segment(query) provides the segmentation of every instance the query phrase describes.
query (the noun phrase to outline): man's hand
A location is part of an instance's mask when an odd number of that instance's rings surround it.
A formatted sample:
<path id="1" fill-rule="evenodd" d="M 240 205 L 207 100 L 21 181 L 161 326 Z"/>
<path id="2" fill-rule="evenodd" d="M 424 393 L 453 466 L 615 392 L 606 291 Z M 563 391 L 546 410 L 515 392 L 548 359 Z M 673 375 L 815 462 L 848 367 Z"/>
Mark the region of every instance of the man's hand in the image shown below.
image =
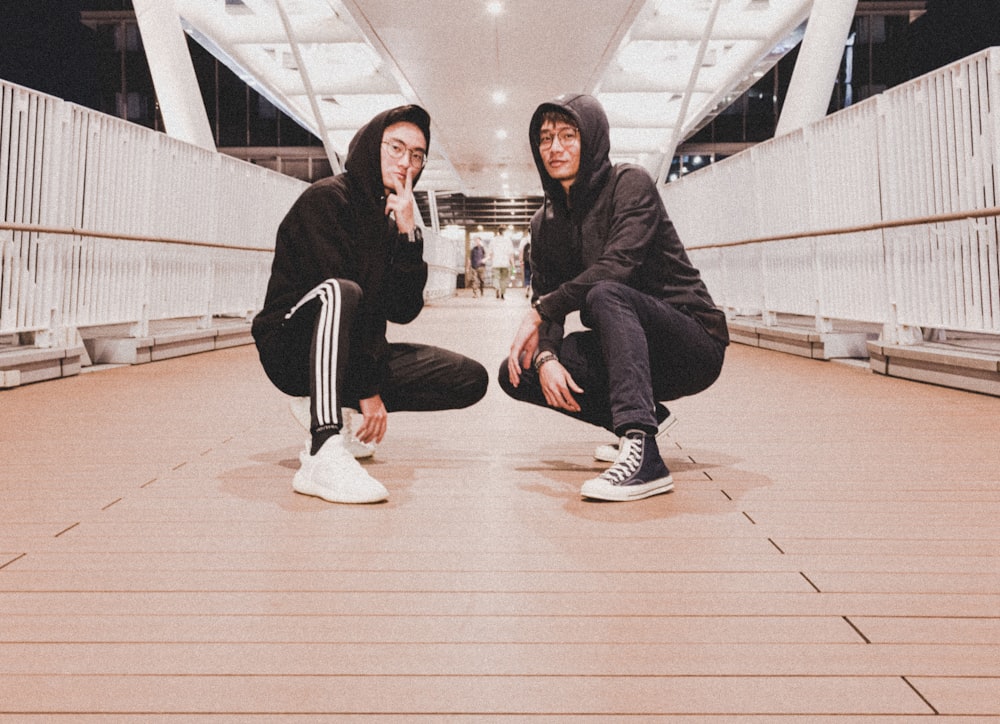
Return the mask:
<path id="1" fill-rule="evenodd" d="M 521 371 L 530 367 L 533 358 L 538 346 L 538 328 L 542 321 L 540 316 L 536 310 L 531 309 L 525 315 L 512 343 L 508 359 L 508 371 L 511 384 L 516 388 L 520 382 Z"/>
<path id="2" fill-rule="evenodd" d="M 585 391 L 577 385 L 570 374 L 557 359 L 543 364 L 539 370 L 539 377 L 542 390 L 547 403 L 553 407 L 573 412 L 580 412 L 581 408 L 571 393 L 581 393 Z"/>
<path id="3" fill-rule="evenodd" d="M 359 405 L 363 420 L 361 424 L 354 432 L 355 436 L 363 443 L 382 443 L 387 427 L 387 411 L 380 396 L 376 394 L 372 397 L 360 400 Z"/>
<path id="4" fill-rule="evenodd" d="M 416 171 L 412 165 L 407 168 L 405 182 L 394 175 L 395 193 L 389 194 L 386 200 L 385 215 L 392 214 L 398 230 L 402 233 L 408 233 L 415 229 L 416 224 L 414 216 L 415 201 L 413 194 L 413 179 Z"/>

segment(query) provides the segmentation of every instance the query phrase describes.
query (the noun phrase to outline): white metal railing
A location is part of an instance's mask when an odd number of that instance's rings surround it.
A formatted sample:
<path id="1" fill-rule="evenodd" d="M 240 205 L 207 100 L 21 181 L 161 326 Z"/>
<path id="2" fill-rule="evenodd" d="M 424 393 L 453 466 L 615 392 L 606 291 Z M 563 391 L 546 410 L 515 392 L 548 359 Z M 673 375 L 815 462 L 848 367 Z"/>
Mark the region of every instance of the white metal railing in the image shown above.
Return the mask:
<path id="1" fill-rule="evenodd" d="M 759 145 L 666 186 L 661 192 L 672 218 L 717 302 L 732 315 L 759 314 L 768 325 L 780 314 L 813 316 L 819 331 L 829 331 L 833 319 L 882 324 L 884 342 L 915 341 L 924 329 L 1000 334 L 1000 268 L 998 264 L 998 197 L 1000 193 L 1000 49 L 992 48 L 914 80 L 799 130 Z"/>
<path id="2" fill-rule="evenodd" d="M 252 316 L 261 306 L 273 255 L 274 234 L 282 217 L 307 184 L 234 158 L 200 149 L 153 131 L 0 80 L 0 336 L 15 336 L 41 347 L 73 344 L 80 329 L 125 324 L 133 337 L 147 335 L 151 321 L 194 318 L 199 326 L 208 326 L 216 316 Z M 427 296 L 441 296 L 455 291 L 451 243 L 429 231 L 424 244 L 432 267 Z"/>
<path id="3" fill-rule="evenodd" d="M 269 270 L 275 227 L 304 184 L 300 181 L 171 139 L 164 135 L 18 86 L 0 82 L 0 335 L 28 334 L 38 347 L 72 343 L 81 328 L 105 325 L 130 325 L 133 335 L 147 334 L 150 320 L 194 317 L 207 325 L 214 315 L 248 315 L 259 307 Z"/>

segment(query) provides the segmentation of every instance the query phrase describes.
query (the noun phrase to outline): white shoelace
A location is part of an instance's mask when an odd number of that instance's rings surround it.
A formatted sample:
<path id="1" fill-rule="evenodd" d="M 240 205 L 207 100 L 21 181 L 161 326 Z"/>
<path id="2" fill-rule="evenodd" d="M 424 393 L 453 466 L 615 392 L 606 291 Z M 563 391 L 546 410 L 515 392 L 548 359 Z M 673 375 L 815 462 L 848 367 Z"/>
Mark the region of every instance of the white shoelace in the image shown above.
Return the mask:
<path id="1" fill-rule="evenodd" d="M 643 452 L 643 439 L 623 438 L 623 448 L 619 454 L 618 461 L 598 477 L 606 480 L 612 484 L 620 484 L 636 473 L 640 466 Z"/>

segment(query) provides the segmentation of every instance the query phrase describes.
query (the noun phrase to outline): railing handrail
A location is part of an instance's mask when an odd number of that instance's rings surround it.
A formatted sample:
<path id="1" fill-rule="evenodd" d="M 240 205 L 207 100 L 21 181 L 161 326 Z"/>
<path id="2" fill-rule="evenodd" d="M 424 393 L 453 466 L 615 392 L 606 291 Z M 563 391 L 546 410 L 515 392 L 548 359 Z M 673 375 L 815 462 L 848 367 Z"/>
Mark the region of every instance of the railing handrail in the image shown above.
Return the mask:
<path id="1" fill-rule="evenodd" d="M 16 231 L 20 232 L 80 236 L 118 240 L 161 243 L 232 250 L 254 251 L 274 253 L 274 247 L 255 247 L 225 244 L 216 242 L 208 242 L 144 235 L 88 230 L 75 227 L 56 227 L 34 224 L 20 224 L 0 222 L 0 230 Z"/>
<path id="2" fill-rule="evenodd" d="M 731 242 L 687 246 L 687 250 L 698 250 L 736 247 L 762 243 L 826 236 L 835 236 L 909 226 L 917 226 L 963 220 L 1000 216 L 1000 207 L 990 207 L 985 209 L 924 216 L 905 219 L 884 221 L 858 225 L 813 231 L 797 232 L 766 236 Z"/>
<path id="3" fill-rule="evenodd" d="M 19 224 L 0 222 L 0 231 L 5 230 L 32 233 L 42 233 L 81 236 L 116 240 L 148 242 L 200 247 L 273 253 L 274 247 L 254 247 L 233 245 L 142 235 L 108 232 L 91 231 L 74 227 L 55 227 L 33 224 Z M 428 263 L 429 269 L 435 269 L 454 273 L 457 269 L 437 264 Z"/>

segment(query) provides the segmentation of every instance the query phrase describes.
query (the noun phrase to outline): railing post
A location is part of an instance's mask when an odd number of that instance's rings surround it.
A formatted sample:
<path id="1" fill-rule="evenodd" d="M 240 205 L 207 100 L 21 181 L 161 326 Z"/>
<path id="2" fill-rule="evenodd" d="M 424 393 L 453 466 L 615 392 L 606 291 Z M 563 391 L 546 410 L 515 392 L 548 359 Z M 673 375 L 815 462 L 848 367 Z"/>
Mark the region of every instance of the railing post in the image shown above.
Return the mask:
<path id="1" fill-rule="evenodd" d="M 209 259 L 206 265 L 208 278 L 206 285 L 207 289 L 204 314 L 198 319 L 197 326 L 200 329 L 210 329 L 212 325 L 213 315 L 212 302 L 215 297 L 216 280 L 218 275 L 216 255 L 213 253 L 208 253 Z"/>
<path id="2" fill-rule="evenodd" d="M 833 331 L 832 321 L 824 316 L 825 306 L 824 302 L 825 292 L 825 286 L 823 282 L 823 271 L 818 239 L 814 237 L 811 241 L 814 274 L 813 285 L 815 292 L 815 309 L 814 313 L 815 327 L 818 333 L 829 333 Z"/>
<path id="3" fill-rule="evenodd" d="M 896 310 L 896 306 L 893 302 L 892 307 L 893 320 L 883 326 L 883 330 L 880 338 L 883 343 L 895 345 L 913 345 L 923 341 L 923 330 L 919 327 L 899 324 L 895 321 L 898 317 Z"/>

